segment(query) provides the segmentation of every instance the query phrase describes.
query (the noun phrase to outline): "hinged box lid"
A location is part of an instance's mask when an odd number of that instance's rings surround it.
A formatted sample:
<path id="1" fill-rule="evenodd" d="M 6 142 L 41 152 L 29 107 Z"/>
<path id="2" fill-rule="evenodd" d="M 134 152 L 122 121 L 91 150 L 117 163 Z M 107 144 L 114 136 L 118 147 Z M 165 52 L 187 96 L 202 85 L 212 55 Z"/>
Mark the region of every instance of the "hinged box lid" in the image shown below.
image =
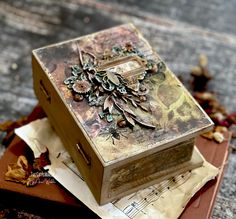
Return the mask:
<path id="1" fill-rule="evenodd" d="M 111 164 L 152 149 L 162 150 L 194 137 L 200 133 L 206 131 L 212 127 L 213 123 L 189 93 L 138 31 L 132 24 L 126 24 L 82 37 L 34 50 L 33 54 L 49 77 L 58 93 L 80 126 L 83 133 L 91 144 L 104 166 Z"/>

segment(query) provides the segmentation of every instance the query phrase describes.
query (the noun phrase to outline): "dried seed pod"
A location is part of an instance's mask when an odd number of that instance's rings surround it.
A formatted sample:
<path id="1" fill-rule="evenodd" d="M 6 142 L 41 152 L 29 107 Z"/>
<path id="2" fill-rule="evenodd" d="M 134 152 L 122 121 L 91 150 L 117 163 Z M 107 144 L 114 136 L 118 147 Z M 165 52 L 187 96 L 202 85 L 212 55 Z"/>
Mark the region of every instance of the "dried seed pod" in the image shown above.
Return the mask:
<path id="1" fill-rule="evenodd" d="M 78 102 L 83 100 L 84 96 L 83 98 L 83 95 L 79 94 L 75 94 L 73 97 L 73 100 Z"/>
<path id="2" fill-rule="evenodd" d="M 215 132 L 218 132 L 223 133 L 228 131 L 228 129 L 224 126 L 216 126 L 215 128 Z"/>
<path id="3" fill-rule="evenodd" d="M 127 121 L 123 119 L 122 119 L 118 121 L 117 124 L 120 128 L 123 128 L 127 126 Z"/>
<path id="4" fill-rule="evenodd" d="M 154 64 L 150 70 L 152 73 L 156 73 L 158 70 L 158 68 L 156 64 Z"/>
<path id="5" fill-rule="evenodd" d="M 141 102 L 145 102 L 147 99 L 147 97 L 143 95 L 139 97 L 139 99 Z"/>
<path id="6" fill-rule="evenodd" d="M 206 67 L 208 63 L 208 59 L 206 55 L 202 54 L 199 56 L 199 66 L 204 67 Z"/>
<path id="7" fill-rule="evenodd" d="M 222 133 L 218 132 L 214 132 L 213 135 L 213 139 L 218 143 L 222 143 L 224 141 L 224 137 Z"/>
<path id="8" fill-rule="evenodd" d="M 213 132 L 211 131 L 209 132 L 208 132 L 201 134 L 201 136 L 209 140 L 212 140 L 213 138 Z"/>
<path id="9" fill-rule="evenodd" d="M 202 69 L 198 66 L 196 66 L 192 68 L 191 71 L 191 75 L 194 76 L 200 76 L 202 73 Z"/>
<path id="10" fill-rule="evenodd" d="M 129 52 L 131 52 L 135 49 L 134 48 L 131 42 L 127 42 L 125 45 L 125 50 Z"/>

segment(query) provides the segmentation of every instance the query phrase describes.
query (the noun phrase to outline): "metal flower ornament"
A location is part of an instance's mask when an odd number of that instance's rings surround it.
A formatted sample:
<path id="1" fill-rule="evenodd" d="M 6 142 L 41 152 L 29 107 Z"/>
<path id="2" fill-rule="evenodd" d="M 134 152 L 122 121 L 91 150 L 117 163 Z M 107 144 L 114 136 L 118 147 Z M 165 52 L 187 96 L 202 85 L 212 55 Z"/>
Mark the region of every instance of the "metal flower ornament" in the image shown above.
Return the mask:
<path id="1" fill-rule="evenodd" d="M 165 67 L 163 62 L 156 63 L 152 60 L 145 59 L 141 52 L 136 49 L 131 43 L 126 43 L 125 46 L 115 46 L 109 51 L 105 51 L 102 58 L 98 59 L 91 53 L 79 49 L 79 54 L 80 64 L 71 66 L 71 76 L 70 76 L 64 80 L 64 84 L 72 91 L 74 101 L 81 101 L 85 99 L 90 106 L 100 107 L 101 111 L 99 113 L 100 118 L 105 120 L 109 123 L 114 122 L 115 115 L 121 115 L 123 119 L 116 122 L 119 127 L 129 126 L 132 127 L 138 124 L 141 126 L 148 128 L 155 129 L 155 126 L 147 123 L 137 116 L 130 106 L 140 109 L 149 113 L 149 109 L 142 104 L 147 101 L 147 95 L 150 89 L 142 83 L 145 79 L 148 73 L 157 73 Z"/>

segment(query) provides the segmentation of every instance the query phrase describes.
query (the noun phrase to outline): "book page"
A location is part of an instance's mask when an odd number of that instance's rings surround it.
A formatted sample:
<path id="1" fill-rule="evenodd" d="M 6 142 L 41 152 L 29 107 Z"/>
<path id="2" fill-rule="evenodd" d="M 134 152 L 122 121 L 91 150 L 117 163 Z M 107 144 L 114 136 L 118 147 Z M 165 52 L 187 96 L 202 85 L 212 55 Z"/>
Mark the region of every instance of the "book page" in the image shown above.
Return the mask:
<path id="1" fill-rule="evenodd" d="M 204 161 L 203 166 L 187 172 L 149 187 L 110 203 L 100 206 L 96 201 L 83 178 L 65 149 L 60 139 L 52 128 L 47 118 L 45 118 L 29 123 L 29 124 L 15 130 L 16 134 L 27 143 L 34 153 L 35 157 L 37 157 L 48 148 L 51 165 L 47 166 L 48 172 L 63 186 L 95 213 L 102 218 L 117 219 L 129 218 L 132 219 L 144 219 L 148 218 L 163 219 L 173 219 L 178 218 L 193 195 L 208 181 L 215 178 L 218 173 L 218 169 L 206 161 Z"/>

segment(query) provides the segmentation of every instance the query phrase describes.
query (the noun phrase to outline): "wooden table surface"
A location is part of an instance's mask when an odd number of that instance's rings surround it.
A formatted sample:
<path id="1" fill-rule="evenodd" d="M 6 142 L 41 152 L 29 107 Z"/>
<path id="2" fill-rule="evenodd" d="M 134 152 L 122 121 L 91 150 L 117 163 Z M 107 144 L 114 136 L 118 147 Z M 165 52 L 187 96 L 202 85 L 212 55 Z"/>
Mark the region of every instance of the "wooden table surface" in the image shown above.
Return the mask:
<path id="1" fill-rule="evenodd" d="M 223 105 L 231 112 L 236 111 L 236 69 L 236 12 L 236 0 L 201 0 L 197 1 L 191 0 L 181 0 L 177 1 L 171 0 L 152 0 L 148 1 L 122 0 L 69 0 L 65 1 L 49 0 L 20 0 L 1 0 L 0 5 L 0 122 L 10 119 L 16 119 L 29 113 L 37 103 L 32 86 L 31 55 L 31 50 L 46 45 L 77 37 L 120 24 L 131 22 L 136 25 L 168 65 L 177 75 L 181 75 L 186 83 L 190 79 L 189 72 L 192 67 L 197 64 L 199 54 L 206 54 L 209 59 L 209 68 L 214 78 L 209 85 L 209 89 L 217 92 L 218 97 Z M 212 218 L 235 218 L 236 212 L 236 153 L 231 153 L 228 165 L 220 191 L 217 198 L 213 213 Z M 0 211 L 5 201 L 0 198 Z M 4 147 L 0 145 L 0 154 L 4 152 Z M 1 139 L 4 133 L 0 133 Z"/>

